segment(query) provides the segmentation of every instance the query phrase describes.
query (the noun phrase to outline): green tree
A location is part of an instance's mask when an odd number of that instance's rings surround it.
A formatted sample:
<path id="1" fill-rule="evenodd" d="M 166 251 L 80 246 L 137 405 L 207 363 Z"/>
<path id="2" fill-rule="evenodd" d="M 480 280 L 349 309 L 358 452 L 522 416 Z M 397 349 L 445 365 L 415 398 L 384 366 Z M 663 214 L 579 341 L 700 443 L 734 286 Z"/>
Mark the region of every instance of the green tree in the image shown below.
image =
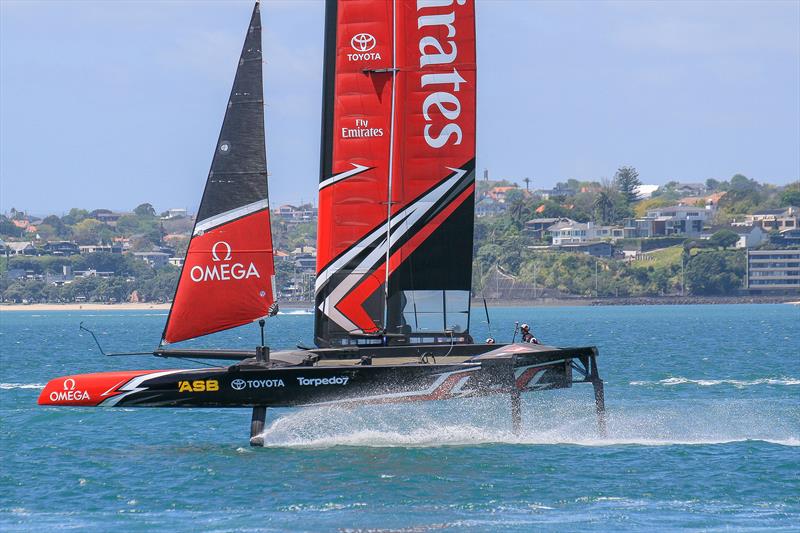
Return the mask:
<path id="1" fill-rule="evenodd" d="M 12 220 L 4 215 L 0 215 L 0 235 L 5 236 L 17 238 L 21 237 L 23 234 L 23 230 L 15 225 L 13 224 Z"/>
<path id="2" fill-rule="evenodd" d="M 613 217 L 615 205 L 614 204 L 612 193 L 603 189 L 596 196 L 594 203 L 596 218 L 601 224 L 607 224 L 611 222 Z"/>
<path id="3" fill-rule="evenodd" d="M 89 214 L 85 209 L 72 208 L 67 215 L 62 216 L 62 221 L 67 225 L 73 225 L 87 218 Z"/>
<path id="4" fill-rule="evenodd" d="M 787 186 L 781 194 L 780 199 L 780 205 L 785 207 L 792 206 L 800 206 L 800 181 Z"/>
<path id="5" fill-rule="evenodd" d="M 96 219 L 88 218 L 76 224 L 73 228 L 73 234 L 77 243 L 86 245 L 99 243 L 101 240 L 101 235 L 104 224 Z"/>
<path id="6" fill-rule="evenodd" d="M 635 202 L 639 199 L 638 191 L 638 187 L 642 185 L 640 180 L 638 171 L 633 166 L 622 166 L 616 172 L 614 180 L 617 190 L 622 194 L 628 204 L 631 204 Z"/>
<path id="7" fill-rule="evenodd" d="M 736 174 L 731 178 L 730 183 L 730 191 L 746 192 L 755 191 L 759 189 L 759 185 L 756 181 L 752 180 L 741 174 Z"/>
<path id="8" fill-rule="evenodd" d="M 70 235 L 70 231 L 67 225 L 57 216 L 53 215 L 49 215 L 43 219 L 42 224 L 46 224 L 53 228 L 55 235 L 62 237 L 67 237 Z"/>
<path id="9" fill-rule="evenodd" d="M 156 217 L 156 212 L 153 206 L 149 203 L 144 203 L 137 206 L 134 210 L 135 215 L 142 217 Z"/>
<path id="10" fill-rule="evenodd" d="M 734 246 L 739 240 L 739 235 L 732 230 L 725 229 L 715 232 L 710 238 L 709 243 L 715 247 L 722 247 L 723 249 Z"/>
<path id="11" fill-rule="evenodd" d="M 708 295 L 720 295 L 729 294 L 742 287 L 742 283 L 745 270 L 744 254 L 739 252 L 721 251 L 706 251 L 697 254 L 691 258 L 686 267 L 685 273 L 687 285 L 693 294 Z"/>

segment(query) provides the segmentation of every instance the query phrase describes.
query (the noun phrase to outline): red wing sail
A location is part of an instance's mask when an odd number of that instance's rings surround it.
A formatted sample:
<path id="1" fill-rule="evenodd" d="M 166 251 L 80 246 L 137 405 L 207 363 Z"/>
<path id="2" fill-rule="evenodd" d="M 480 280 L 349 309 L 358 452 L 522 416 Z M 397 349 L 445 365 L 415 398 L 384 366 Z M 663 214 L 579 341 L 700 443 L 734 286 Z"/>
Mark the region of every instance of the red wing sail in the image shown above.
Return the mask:
<path id="1" fill-rule="evenodd" d="M 474 6 L 472 0 L 396 0 L 385 2 L 362 0 L 330 0 L 327 7 L 323 130 L 320 187 L 315 337 L 319 346 L 347 342 L 369 335 L 455 332 L 467 334 L 471 274 L 474 197 L 475 117 L 475 53 Z"/>
<path id="2" fill-rule="evenodd" d="M 246 324 L 265 316 L 275 300 L 273 254 L 267 188 L 263 103 L 261 28 L 259 6 L 257 2 L 253 12 L 197 218 L 162 341 L 172 343 Z"/>
<path id="3" fill-rule="evenodd" d="M 317 261 L 317 293 L 318 315 L 316 336 L 326 338 L 335 333 L 340 335 L 373 333 L 382 331 L 385 311 L 384 294 L 385 276 L 374 266 L 386 252 L 380 247 L 386 236 L 392 93 L 392 3 L 372 0 L 336 0 L 327 3 L 322 156 L 320 183 Z"/>

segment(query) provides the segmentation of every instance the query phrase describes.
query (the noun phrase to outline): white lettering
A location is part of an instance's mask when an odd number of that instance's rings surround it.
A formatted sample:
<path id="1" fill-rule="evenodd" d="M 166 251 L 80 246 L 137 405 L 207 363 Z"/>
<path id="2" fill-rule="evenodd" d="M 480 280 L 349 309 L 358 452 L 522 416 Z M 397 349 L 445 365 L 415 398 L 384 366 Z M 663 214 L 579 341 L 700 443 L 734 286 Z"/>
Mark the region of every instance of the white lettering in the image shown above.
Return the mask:
<path id="1" fill-rule="evenodd" d="M 452 5 L 452 0 L 417 0 L 417 10 L 426 9 L 424 8 L 446 7 Z M 466 2 L 466 0 L 457 0 L 458 5 L 463 6 Z"/>
<path id="2" fill-rule="evenodd" d="M 56 401 L 76 401 L 89 400 L 91 399 L 89 394 L 87 391 L 75 390 L 69 390 L 65 391 L 54 391 L 50 393 L 50 400 L 55 402 Z"/>
<path id="3" fill-rule="evenodd" d="M 361 138 L 380 137 L 384 136 L 384 130 L 381 128 L 341 128 L 342 138 Z"/>
<path id="4" fill-rule="evenodd" d="M 440 148 L 445 145 L 454 133 L 456 136 L 456 140 L 453 144 L 458 145 L 461 143 L 462 137 L 462 129 L 456 124 L 449 123 L 443 127 L 438 136 L 434 137 L 431 136 L 430 131 L 431 125 L 426 125 L 424 129 L 424 134 L 427 144 L 434 148 Z"/>
<path id="5" fill-rule="evenodd" d="M 312 386 L 316 387 L 322 385 L 346 385 L 349 380 L 349 376 L 334 376 L 336 377 L 324 378 L 311 378 L 297 377 L 298 381 L 301 386 Z"/>
<path id="6" fill-rule="evenodd" d="M 451 63 L 456 59 L 457 53 L 457 47 L 454 41 L 446 41 L 452 47 L 449 53 L 445 52 L 441 44 L 435 37 L 427 36 L 420 39 L 419 46 L 419 51 L 421 55 L 420 60 L 420 68 L 430 65 L 444 64 Z M 429 47 L 433 47 L 438 53 L 434 54 L 429 54 L 425 51 Z"/>
<path id="7" fill-rule="evenodd" d="M 241 263 L 221 263 L 210 265 L 204 267 L 197 265 L 192 267 L 189 272 L 190 279 L 195 282 L 203 282 L 217 280 L 224 281 L 248 279 L 252 277 L 260 278 L 260 274 L 254 263 L 251 262 L 247 267 Z"/>
<path id="8" fill-rule="evenodd" d="M 282 379 L 265 379 L 261 380 L 247 380 L 247 386 L 250 388 L 265 388 L 284 387 L 285 385 Z"/>
<path id="9" fill-rule="evenodd" d="M 380 53 L 374 52 L 367 52 L 365 53 L 348 53 L 347 57 L 349 61 L 377 60 L 382 60 Z"/>
<path id="10" fill-rule="evenodd" d="M 423 104 L 423 115 L 428 122 L 432 120 L 429 113 L 430 107 L 434 105 L 438 108 L 442 115 L 449 120 L 454 120 L 458 118 L 461 109 L 460 102 L 456 96 L 445 92 L 436 92 L 427 96 Z M 452 104 L 452 109 L 448 108 L 447 104 Z"/>
<path id="11" fill-rule="evenodd" d="M 441 42 L 434 35 L 426 35 L 420 39 L 418 48 L 420 53 L 419 65 L 421 69 L 427 66 L 448 64 L 456 61 L 458 52 L 456 43 L 452 40 Z M 427 122 L 434 122 L 436 118 L 431 116 L 430 111 L 433 106 L 437 108 L 443 118 L 449 121 L 455 121 L 460 117 L 461 105 L 458 97 L 449 92 L 437 91 L 427 96 L 423 102 L 422 113 Z M 433 124 L 424 125 L 424 137 L 428 145 L 438 149 L 451 142 L 455 145 L 461 144 L 463 133 L 461 127 L 453 122 L 447 122 L 439 131 L 438 135 L 432 135 Z M 447 28 L 447 38 L 456 37 L 456 13 L 453 11 L 445 14 L 421 14 L 418 18 L 417 25 L 420 30 L 429 28 L 442 27 Z M 467 82 L 454 68 L 452 73 L 440 73 L 422 74 L 421 79 L 421 87 L 433 85 L 452 85 L 452 93 L 460 92 L 460 85 Z M 418 11 L 453 6 L 453 0 L 417 0 L 416 5 Z M 464 6 L 467 0 L 456 0 L 459 6 Z M 436 31 L 437 35 L 444 32 Z"/>
<path id="12" fill-rule="evenodd" d="M 448 84 L 452 84 L 454 92 L 458 92 L 460 89 L 460 84 L 467 82 L 459 74 L 455 68 L 452 73 L 442 74 L 444 73 L 426 74 L 421 77 L 421 86 L 426 87 L 427 85 Z"/>
<path id="13" fill-rule="evenodd" d="M 448 30 L 448 38 L 454 37 L 456 33 L 456 28 L 452 25 L 455 20 L 455 13 L 450 13 L 445 15 L 432 15 L 419 17 L 418 22 L 418 29 L 429 26 L 436 26 L 440 25 L 445 26 Z"/>

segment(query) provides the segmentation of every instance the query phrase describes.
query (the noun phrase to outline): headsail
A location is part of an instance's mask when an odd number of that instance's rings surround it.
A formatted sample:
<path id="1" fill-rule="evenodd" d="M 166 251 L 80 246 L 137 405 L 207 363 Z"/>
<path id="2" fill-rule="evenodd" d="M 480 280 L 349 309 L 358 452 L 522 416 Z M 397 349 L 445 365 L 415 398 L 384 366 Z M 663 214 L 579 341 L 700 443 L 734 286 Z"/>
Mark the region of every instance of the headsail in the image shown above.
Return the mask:
<path id="1" fill-rule="evenodd" d="M 196 221 L 170 314 L 164 332 L 162 342 L 172 343 L 246 324 L 266 315 L 275 301 L 273 253 L 268 200 L 264 122 L 260 9 L 257 1 L 253 11 Z"/>
<path id="2" fill-rule="evenodd" d="M 315 337 L 319 345 L 335 344 L 370 335 L 467 333 L 471 276 L 474 194 L 475 123 L 475 51 L 474 6 L 472 0 L 392 0 L 384 3 L 365 0 L 329 0 L 327 7 L 322 146 L 320 186 Z"/>

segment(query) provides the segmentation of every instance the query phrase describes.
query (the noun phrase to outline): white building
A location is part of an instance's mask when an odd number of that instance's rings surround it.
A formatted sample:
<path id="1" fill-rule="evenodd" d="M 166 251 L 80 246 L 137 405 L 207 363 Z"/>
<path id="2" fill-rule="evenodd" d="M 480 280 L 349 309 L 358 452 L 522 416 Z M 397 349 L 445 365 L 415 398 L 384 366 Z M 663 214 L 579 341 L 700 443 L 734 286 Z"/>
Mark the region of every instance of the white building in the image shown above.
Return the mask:
<path id="1" fill-rule="evenodd" d="M 585 223 L 572 222 L 561 222 L 550 227 L 546 230 L 552 237 L 552 245 L 578 244 L 596 241 L 607 240 L 617 240 L 623 238 L 623 228 L 614 226 L 598 226 L 591 222 Z"/>

